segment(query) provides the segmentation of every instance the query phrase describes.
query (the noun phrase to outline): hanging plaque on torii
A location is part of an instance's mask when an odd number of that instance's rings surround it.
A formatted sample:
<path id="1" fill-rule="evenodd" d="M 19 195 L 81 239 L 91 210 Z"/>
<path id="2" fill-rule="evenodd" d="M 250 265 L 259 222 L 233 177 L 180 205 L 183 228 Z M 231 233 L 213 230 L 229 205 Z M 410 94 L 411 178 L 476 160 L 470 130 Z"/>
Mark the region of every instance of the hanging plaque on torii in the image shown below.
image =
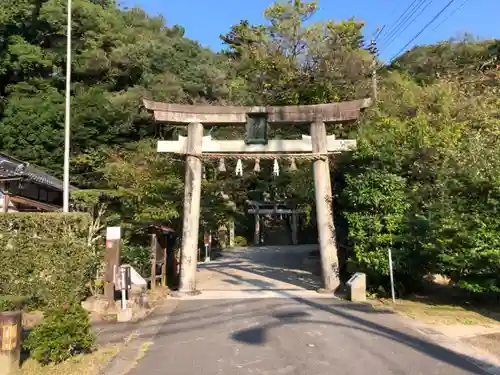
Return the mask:
<path id="1" fill-rule="evenodd" d="M 246 131 L 245 140 L 245 144 L 249 145 L 252 144 L 261 144 L 265 145 L 268 141 L 268 117 L 267 113 L 247 113 Z"/>
<path id="2" fill-rule="evenodd" d="M 144 107 L 154 112 L 155 120 L 176 124 L 188 125 L 188 137 L 180 137 L 175 141 L 158 141 L 158 152 L 176 153 L 186 155 L 186 166 L 181 265 L 180 294 L 196 293 L 196 275 L 202 169 L 202 158 L 256 159 L 274 159 L 276 164 L 278 158 L 306 158 L 313 161 L 315 187 L 316 209 L 322 268 L 323 289 L 332 293 L 339 285 L 339 271 L 334 233 L 331 184 L 329 166 L 329 155 L 351 150 L 356 147 L 356 140 L 338 140 L 333 136 L 327 136 L 325 124 L 357 120 L 362 110 L 371 104 L 371 99 L 363 99 L 347 102 L 300 106 L 264 107 L 248 107 L 170 104 L 144 100 Z M 283 125 L 300 124 L 310 124 L 310 136 L 304 135 L 300 140 L 267 140 L 267 124 Z M 203 124 L 247 126 L 247 133 L 244 140 L 215 140 L 209 136 L 203 137 Z M 260 167 L 256 161 L 255 170 Z"/>

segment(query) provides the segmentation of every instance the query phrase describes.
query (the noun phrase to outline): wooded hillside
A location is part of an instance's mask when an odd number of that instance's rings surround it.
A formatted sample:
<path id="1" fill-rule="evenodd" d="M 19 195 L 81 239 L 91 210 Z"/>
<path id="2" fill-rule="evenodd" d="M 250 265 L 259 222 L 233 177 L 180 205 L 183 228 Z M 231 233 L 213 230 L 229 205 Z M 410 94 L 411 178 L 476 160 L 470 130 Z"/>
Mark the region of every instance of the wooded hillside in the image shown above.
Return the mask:
<path id="1" fill-rule="evenodd" d="M 373 58 L 364 48 L 363 23 L 354 19 L 339 21 L 309 22 L 318 5 L 314 2 L 291 1 L 270 6 L 266 11 L 266 24 L 253 25 L 245 21 L 228 28 L 228 33 L 221 37 L 227 46 L 222 53 L 215 53 L 184 37 L 182 26 L 166 25 L 162 18 L 149 16 L 141 8 L 121 9 L 111 0 L 74 0 L 72 111 L 72 182 L 81 187 L 104 191 L 112 198 L 108 218 L 135 227 L 155 220 L 179 225 L 183 180 L 183 162 L 155 153 L 155 139 L 175 137 L 183 129 L 155 124 L 139 103 L 142 98 L 184 103 L 257 104 L 273 105 L 326 103 L 370 96 L 370 66 Z M 500 216 L 498 208 L 500 196 L 500 68 L 500 41 L 478 41 L 470 39 L 417 47 L 387 66 L 380 64 L 379 101 L 357 125 L 329 130 L 340 136 L 358 138 L 359 150 L 338 159 L 334 169 L 339 236 L 351 268 L 366 271 L 373 285 L 387 285 L 388 269 L 386 253 L 389 246 L 394 249 L 396 277 L 402 292 L 419 286 L 423 277 L 434 272 L 447 275 L 464 288 L 474 291 L 500 291 Z M 62 172 L 64 109 L 66 0 L 3 0 L 0 12 L 0 150 L 60 176 Z M 264 167 L 262 174 L 246 173 L 242 179 L 235 178 L 230 164 L 226 173 L 218 173 L 216 163 L 206 165 L 203 193 L 203 226 L 214 227 L 240 212 L 229 207 L 219 192 L 229 192 L 238 209 L 247 198 L 256 199 L 268 191 L 273 197 L 313 209 L 314 194 L 309 165 L 305 163 L 295 172 L 286 170 L 275 180 Z M 271 137 L 293 138 L 307 130 L 291 128 L 285 130 L 271 129 Z M 211 135 L 221 138 L 234 138 L 243 135 L 234 129 L 213 128 Z"/>

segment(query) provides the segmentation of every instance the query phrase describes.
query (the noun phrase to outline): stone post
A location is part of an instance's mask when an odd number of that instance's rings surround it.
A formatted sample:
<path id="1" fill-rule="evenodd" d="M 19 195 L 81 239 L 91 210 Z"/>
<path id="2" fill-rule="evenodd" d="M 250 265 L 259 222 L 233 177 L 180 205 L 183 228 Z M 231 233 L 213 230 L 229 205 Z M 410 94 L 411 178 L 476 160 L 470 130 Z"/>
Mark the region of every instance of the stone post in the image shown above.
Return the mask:
<path id="1" fill-rule="evenodd" d="M 115 281 L 120 265 L 120 246 L 121 232 L 120 227 L 107 227 L 106 234 L 105 264 L 104 287 L 104 294 L 109 306 L 113 306 L 114 302 L 115 288 Z"/>
<path id="2" fill-rule="evenodd" d="M 229 239 L 229 248 L 234 248 L 235 244 L 235 228 L 234 219 L 231 218 L 229 221 L 228 225 Z"/>
<path id="3" fill-rule="evenodd" d="M 325 124 L 321 121 L 316 121 L 311 124 L 310 129 L 313 153 L 320 153 L 326 155 L 313 161 L 315 189 L 316 210 L 322 268 L 323 286 L 326 292 L 334 292 L 340 284 L 339 275 L 339 270 L 335 237 L 335 230 L 333 218 L 332 201 L 332 193 L 330 176 L 327 153 L 327 137 Z"/>
<path id="4" fill-rule="evenodd" d="M 161 247 L 162 251 L 162 258 L 161 277 L 162 288 L 167 286 L 167 249 L 165 244 L 165 247 Z"/>
<path id="5" fill-rule="evenodd" d="M 292 243 L 293 245 L 297 245 L 298 243 L 298 233 L 297 212 L 294 210 L 292 210 L 291 218 L 292 220 Z"/>
<path id="6" fill-rule="evenodd" d="M 151 234 L 150 235 L 150 249 L 151 253 L 150 254 L 151 276 L 151 290 L 155 290 L 156 286 L 156 274 L 157 252 L 157 236 L 155 233 Z"/>
<path id="7" fill-rule="evenodd" d="M 201 156 L 203 135 L 203 125 L 200 123 L 190 123 L 188 126 L 187 153 L 186 162 L 185 185 L 183 221 L 181 269 L 179 293 L 184 294 L 189 294 L 196 293 L 196 277 L 198 244 L 198 238 L 200 215 L 200 207 L 202 164 L 201 158 L 197 155 Z"/>
<path id="8" fill-rule="evenodd" d="M 4 312 L 0 313 L 0 375 L 8 375 L 16 373 L 20 366 L 22 333 L 22 311 L 14 311 L 12 312 Z"/>
<path id="9" fill-rule="evenodd" d="M 2 186 L 1 184 L 0 186 L 1 190 L 0 191 L 3 191 L 3 197 L 2 212 L 6 213 L 9 212 L 10 198 L 9 191 L 8 187 L 9 187 L 8 183 L 6 183 Z"/>
<path id="10" fill-rule="evenodd" d="M 255 223 L 254 240 L 254 244 L 255 246 L 259 246 L 260 244 L 260 216 L 258 212 L 258 208 L 257 207 L 257 212 L 255 215 Z"/>

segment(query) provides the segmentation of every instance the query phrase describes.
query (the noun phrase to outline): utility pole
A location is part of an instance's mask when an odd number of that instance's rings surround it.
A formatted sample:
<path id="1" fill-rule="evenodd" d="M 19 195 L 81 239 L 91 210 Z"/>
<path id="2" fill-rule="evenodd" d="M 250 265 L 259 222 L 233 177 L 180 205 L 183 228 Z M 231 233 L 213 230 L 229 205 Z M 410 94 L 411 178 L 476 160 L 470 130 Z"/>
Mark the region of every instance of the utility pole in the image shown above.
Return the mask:
<path id="1" fill-rule="evenodd" d="M 70 111 L 71 77 L 71 50 L 72 28 L 72 0 L 67 0 L 67 41 L 66 64 L 66 90 L 65 113 L 64 143 L 64 166 L 63 189 L 63 212 L 69 212 L 69 174 L 70 152 Z"/>
<path id="2" fill-rule="evenodd" d="M 376 41 L 373 39 L 371 39 L 369 47 L 369 51 L 371 55 L 372 53 L 373 58 L 372 67 L 372 95 L 374 102 L 376 102 L 378 97 L 377 76 L 377 53 L 378 51 L 376 45 Z"/>

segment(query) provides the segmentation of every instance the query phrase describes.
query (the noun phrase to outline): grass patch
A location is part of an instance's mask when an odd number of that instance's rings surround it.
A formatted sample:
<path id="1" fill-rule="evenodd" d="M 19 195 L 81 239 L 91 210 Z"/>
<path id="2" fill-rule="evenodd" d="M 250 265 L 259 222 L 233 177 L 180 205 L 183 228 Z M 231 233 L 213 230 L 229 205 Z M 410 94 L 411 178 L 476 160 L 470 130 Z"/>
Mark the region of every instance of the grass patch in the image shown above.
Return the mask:
<path id="1" fill-rule="evenodd" d="M 389 308 L 397 312 L 429 324 L 435 324 L 450 325 L 454 324 L 491 326 L 500 325 L 500 310 L 499 306 L 488 305 L 464 301 L 455 301 L 448 298 L 432 296 L 416 296 L 406 299 L 399 299 L 394 304 L 391 300 L 385 299 L 372 300 L 372 303 L 375 308 Z"/>
<path id="2" fill-rule="evenodd" d="M 96 375 L 103 369 L 118 352 L 121 349 L 122 345 L 111 345 L 106 347 L 102 348 L 91 354 L 85 355 L 79 355 L 59 364 L 43 366 L 34 360 L 32 359 L 27 359 L 23 364 L 20 370 L 14 373 L 14 375 Z"/>

